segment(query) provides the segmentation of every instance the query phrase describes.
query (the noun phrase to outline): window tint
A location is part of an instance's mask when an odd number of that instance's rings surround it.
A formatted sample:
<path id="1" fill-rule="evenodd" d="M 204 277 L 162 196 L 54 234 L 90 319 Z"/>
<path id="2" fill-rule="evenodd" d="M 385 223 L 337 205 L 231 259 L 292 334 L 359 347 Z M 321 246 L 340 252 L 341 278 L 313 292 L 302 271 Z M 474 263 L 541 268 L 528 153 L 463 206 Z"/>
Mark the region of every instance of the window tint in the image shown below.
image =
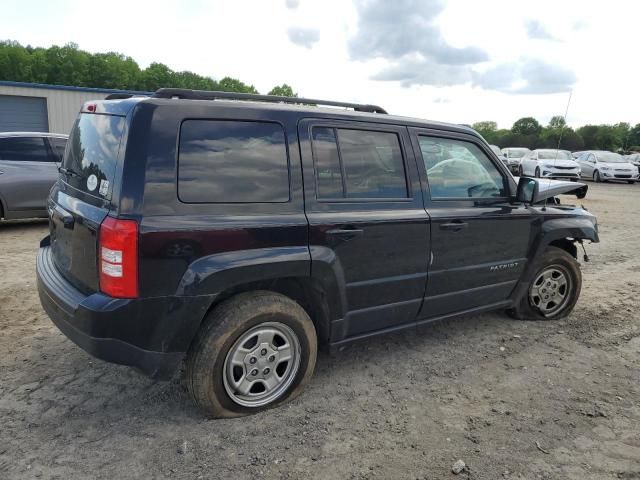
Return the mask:
<path id="1" fill-rule="evenodd" d="M 80 114 L 68 140 L 70 146 L 65 152 L 63 166 L 75 173 L 65 177 L 65 181 L 78 189 L 97 196 L 109 197 L 116 169 L 119 148 L 125 125 L 125 118 L 120 116 L 91 114 Z"/>
<path id="2" fill-rule="evenodd" d="M 265 122 L 199 120 L 188 120 L 183 122 L 180 134 L 178 191 L 181 201 L 191 203 L 238 203 L 287 202 L 289 198 L 289 184 L 288 165 L 284 131 L 280 124 Z"/>
<path id="3" fill-rule="evenodd" d="M 61 162 L 63 158 L 66 145 L 66 139 L 57 137 L 49 137 L 49 141 L 53 151 L 56 157 L 55 162 Z"/>
<path id="4" fill-rule="evenodd" d="M 431 197 L 433 199 L 464 198 L 483 198 L 502 197 L 506 196 L 506 191 L 504 179 L 499 170 L 481 150 L 474 144 L 463 141 L 423 136 L 419 136 L 419 142 L 427 174 Z"/>
<path id="5" fill-rule="evenodd" d="M 43 137 L 10 137 L 0 139 L 0 160 L 25 161 L 33 161 L 44 162 L 49 161 Z"/>
<path id="6" fill-rule="evenodd" d="M 336 198 L 343 197 L 343 183 L 339 157 L 334 128 L 316 127 L 312 129 L 313 149 L 315 159 L 316 179 L 319 198 Z"/>
<path id="7" fill-rule="evenodd" d="M 316 166 L 316 178 L 319 198 L 407 198 L 407 191 L 405 169 L 398 136 L 394 133 L 346 129 L 336 129 L 316 126 L 313 130 L 313 144 Z"/>

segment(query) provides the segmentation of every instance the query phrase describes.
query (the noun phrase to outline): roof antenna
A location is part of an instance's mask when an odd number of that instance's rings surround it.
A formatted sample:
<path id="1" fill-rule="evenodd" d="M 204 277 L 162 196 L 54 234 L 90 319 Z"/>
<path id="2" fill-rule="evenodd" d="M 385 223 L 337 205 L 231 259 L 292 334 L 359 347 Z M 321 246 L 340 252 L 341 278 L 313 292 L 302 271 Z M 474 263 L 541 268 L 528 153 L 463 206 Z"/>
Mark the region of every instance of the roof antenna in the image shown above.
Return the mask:
<path id="1" fill-rule="evenodd" d="M 556 160 L 557 158 L 558 152 L 560 149 L 563 131 L 566 126 L 566 120 L 572 96 L 572 90 L 570 90 L 567 104 L 565 112 L 563 119 L 564 119 L 564 124 L 562 125 L 558 141 L 558 143 L 556 155 Z"/>

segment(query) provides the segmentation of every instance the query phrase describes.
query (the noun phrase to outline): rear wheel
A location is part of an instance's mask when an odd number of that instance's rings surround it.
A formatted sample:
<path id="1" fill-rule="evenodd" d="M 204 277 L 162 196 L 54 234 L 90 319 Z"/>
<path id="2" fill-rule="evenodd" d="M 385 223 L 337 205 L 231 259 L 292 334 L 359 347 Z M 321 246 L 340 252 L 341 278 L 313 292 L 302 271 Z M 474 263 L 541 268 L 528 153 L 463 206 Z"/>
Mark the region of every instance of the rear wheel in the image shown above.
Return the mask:
<path id="1" fill-rule="evenodd" d="M 235 417 L 251 414 L 285 402 L 298 395 L 313 375 L 317 354 L 317 338 L 313 323 L 303 308 L 288 297 L 270 292 L 258 291 L 240 294 L 221 304 L 209 314 L 188 353 L 186 375 L 187 385 L 197 405 L 213 417 Z"/>
<path id="2" fill-rule="evenodd" d="M 507 312 L 515 318 L 534 320 L 551 320 L 566 317 L 573 309 L 579 297 L 581 289 L 581 272 L 578 263 L 573 256 L 564 250 L 556 247 L 549 247 L 536 263 L 535 272 L 529 285 L 527 291 L 516 307 Z"/>

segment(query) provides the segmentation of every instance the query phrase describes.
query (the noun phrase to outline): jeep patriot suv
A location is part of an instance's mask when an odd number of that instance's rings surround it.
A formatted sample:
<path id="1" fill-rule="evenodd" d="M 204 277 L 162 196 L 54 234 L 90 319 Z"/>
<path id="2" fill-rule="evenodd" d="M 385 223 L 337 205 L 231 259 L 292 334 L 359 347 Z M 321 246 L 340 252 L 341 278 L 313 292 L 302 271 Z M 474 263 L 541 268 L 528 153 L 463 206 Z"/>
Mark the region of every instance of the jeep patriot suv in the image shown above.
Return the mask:
<path id="1" fill-rule="evenodd" d="M 518 319 L 554 319 L 566 316 L 575 306 L 582 286 L 576 244 L 598 241 L 596 218 L 582 208 L 561 204 L 555 195 L 568 192 L 582 198 L 588 189 L 584 184 L 527 178 L 516 180 L 479 135 L 468 127 L 390 116 L 381 107 L 304 99 L 162 88 L 151 97 L 113 98 L 84 104 L 70 135 L 59 177 L 48 198 L 50 233 L 41 243 L 37 259 L 38 291 L 45 311 L 64 334 L 97 358 L 136 367 L 153 378 L 169 378 L 186 359 L 186 382 L 195 402 L 214 418 L 246 415 L 284 402 L 300 393 L 313 374 L 319 344 L 336 348 L 354 340 L 451 317 L 503 309 Z"/>

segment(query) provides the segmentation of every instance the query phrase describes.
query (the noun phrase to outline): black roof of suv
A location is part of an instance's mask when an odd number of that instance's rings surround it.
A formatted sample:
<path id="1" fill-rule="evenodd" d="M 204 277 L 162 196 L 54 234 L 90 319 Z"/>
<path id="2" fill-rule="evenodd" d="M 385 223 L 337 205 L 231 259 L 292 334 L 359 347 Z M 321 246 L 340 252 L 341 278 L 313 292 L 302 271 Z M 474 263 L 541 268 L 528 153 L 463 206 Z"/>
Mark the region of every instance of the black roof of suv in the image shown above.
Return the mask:
<path id="1" fill-rule="evenodd" d="M 85 103 L 70 136 L 61 174 L 49 197 L 50 235 L 42 241 L 37 262 L 38 286 L 43 307 L 63 332 L 90 353 L 107 360 L 134 366 L 154 377 L 168 377 L 186 357 L 188 386 L 197 403 L 214 416 L 241 416 L 282 402 L 298 393 L 312 375 L 319 343 L 335 347 L 350 341 L 443 318 L 507 308 L 517 317 L 556 318 L 568 315 L 577 301 L 581 283 L 575 242 L 598 241 L 595 217 L 582 209 L 560 204 L 554 195 L 567 192 L 585 196 L 585 184 L 513 178 L 484 140 L 469 127 L 387 115 L 381 107 L 338 102 L 170 89 L 158 91 L 155 96 L 123 98 Z"/>

